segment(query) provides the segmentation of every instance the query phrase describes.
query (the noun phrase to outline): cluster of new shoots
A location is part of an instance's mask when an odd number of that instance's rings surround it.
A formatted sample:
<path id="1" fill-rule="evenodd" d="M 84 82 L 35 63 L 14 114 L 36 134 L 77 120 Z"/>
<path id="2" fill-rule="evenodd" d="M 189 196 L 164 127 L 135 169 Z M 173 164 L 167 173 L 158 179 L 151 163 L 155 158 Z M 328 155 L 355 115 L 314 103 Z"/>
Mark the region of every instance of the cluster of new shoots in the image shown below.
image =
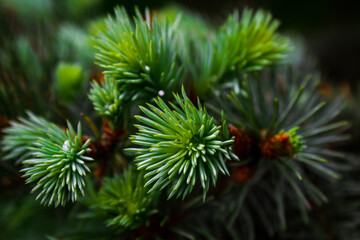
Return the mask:
<path id="1" fill-rule="evenodd" d="M 94 108 L 98 113 L 101 117 L 105 118 L 111 122 L 115 128 L 119 125 L 122 120 L 124 104 L 123 105 L 124 94 L 120 90 L 117 82 L 110 78 L 106 78 L 104 83 L 101 85 L 95 81 L 93 81 L 92 88 L 90 91 L 89 99 L 93 102 Z"/>
<path id="2" fill-rule="evenodd" d="M 170 102 L 168 106 L 161 98 L 155 100 L 156 106 L 148 104 L 148 108 L 140 107 L 142 111 L 146 116 L 135 116 L 143 125 L 135 125 L 140 131 L 131 137 L 133 143 L 143 146 L 145 148 L 135 148 L 129 149 L 137 154 L 136 161 L 139 170 L 144 169 L 146 173 L 145 177 L 147 180 L 145 186 L 152 186 L 149 192 L 170 186 L 169 198 L 175 195 L 186 197 L 193 189 L 196 183 L 200 182 L 203 189 L 204 199 L 211 184 L 215 185 L 219 171 L 223 174 L 229 175 L 225 162 L 231 159 L 232 152 L 229 148 L 233 143 L 233 139 L 223 139 L 222 126 L 218 125 L 214 118 L 207 113 L 206 109 L 202 107 L 199 100 L 196 108 L 186 95 L 183 87 L 182 92 L 182 100 L 178 94 L 174 94 L 177 105 Z"/>
<path id="3" fill-rule="evenodd" d="M 125 229 L 134 228 L 146 223 L 144 221 L 149 218 L 149 216 L 157 212 L 154 205 L 157 198 L 157 193 L 147 194 L 148 189 L 143 185 L 145 184 L 142 172 L 133 169 L 129 169 L 124 172 L 121 177 L 117 175 L 112 178 L 106 178 L 92 205 L 92 208 L 100 210 L 106 217 L 108 226 L 121 227 Z"/>
<path id="4" fill-rule="evenodd" d="M 132 100 L 154 96 L 163 96 L 167 91 L 171 93 L 182 80 L 183 76 L 183 68 L 178 56 L 174 42 L 174 29 L 170 28 L 167 24 L 159 24 L 156 18 L 152 18 L 147 10 L 145 19 L 136 8 L 136 16 L 133 20 L 127 14 L 125 9 L 119 7 L 115 9 L 115 18 L 109 17 L 106 21 L 106 28 L 100 31 L 92 40 L 97 51 L 96 56 L 97 64 L 103 68 L 105 76 L 115 79 L 126 94 L 127 98 Z"/>
<path id="5" fill-rule="evenodd" d="M 13 122 L 11 126 L 4 130 L 7 134 L 3 141 L 4 149 L 8 151 L 7 158 L 25 159 L 21 162 L 26 166 L 21 171 L 25 173 L 23 177 L 27 177 L 26 183 L 31 183 L 36 182 L 33 192 L 39 190 L 40 192 L 37 197 L 44 205 L 64 205 L 69 201 L 76 201 L 80 195 L 84 195 L 85 176 L 90 170 L 85 163 L 93 160 L 85 155 L 89 152 L 90 139 L 83 143 L 82 138 L 81 124 L 78 123 L 77 134 L 69 122 L 66 131 L 42 118 L 38 117 L 31 113 L 28 113 L 30 119 L 20 118 L 19 122 Z"/>

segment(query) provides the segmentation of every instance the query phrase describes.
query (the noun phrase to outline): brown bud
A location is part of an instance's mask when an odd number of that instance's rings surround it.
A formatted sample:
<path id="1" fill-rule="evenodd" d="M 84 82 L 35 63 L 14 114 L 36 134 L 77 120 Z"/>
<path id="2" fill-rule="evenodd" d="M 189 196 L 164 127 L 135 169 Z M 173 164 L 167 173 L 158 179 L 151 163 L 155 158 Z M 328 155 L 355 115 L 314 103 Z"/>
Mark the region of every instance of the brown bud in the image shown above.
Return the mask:
<path id="1" fill-rule="evenodd" d="M 240 158 L 238 159 L 245 159 L 252 155 L 255 149 L 256 145 L 256 140 L 254 136 L 250 133 L 242 129 L 240 129 L 231 124 L 228 126 L 228 130 L 231 136 L 235 136 L 235 138 L 233 150 L 235 154 Z"/>
<path id="2" fill-rule="evenodd" d="M 251 180 L 253 176 L 255 171 L 254 169 L 254 165 L 250 164 L 247 165 L 235 167 L 233 170 L 231 175 L 235 182 L 241 183 L 245 183 Z"/>
<path id="3" fill-rule="evenodd" d="M 288 157 L 292 158 L 294 155 L 294 151 L 293 146 L 292 146 L 290 141 L 290 137 L 288 133 L 284 132 L 270 137 L 264 140 L 260 145 L 261 152 L 263 157 L 270 159 L 274 159 L 284 157 Z"/>
<path id="4" fill-rule="evenodd" d="M 95 72 L 91 74 L 91 80 L 92 78 L 94 82 L 95 81 L 99 84 L 101 84 L 105 82 L 105 77 L 103 73 L 99 72 Z"/>
<path id="5" fill-rule="evenodd" d="M 103 119 L 103 133 L 100 141 L 91 141 L 89 147 L 92 150 L 86 154 L 96 160 L 97 164 L 94 170 L 94 174 L 98 179 L 102 179 L 105 173 L 107 165 L 108 160 L 113 156 L 115 149 L 121 138 L 125 135 L 125 130 L 121 128 L 121 129 L 114 131 L 110 126 L 107 120 Z M 85 135 L 82 139 L 83 142 L 85 142 L 89 139 Z"/>
<path id="6" fill-rule="evenodd" d="M 329 98 L 331 97 L 333 93 L 333 89 L 331 85 L 327 83 L 320 83 L 317 88 L 318 92 L 324 97 Z"/>

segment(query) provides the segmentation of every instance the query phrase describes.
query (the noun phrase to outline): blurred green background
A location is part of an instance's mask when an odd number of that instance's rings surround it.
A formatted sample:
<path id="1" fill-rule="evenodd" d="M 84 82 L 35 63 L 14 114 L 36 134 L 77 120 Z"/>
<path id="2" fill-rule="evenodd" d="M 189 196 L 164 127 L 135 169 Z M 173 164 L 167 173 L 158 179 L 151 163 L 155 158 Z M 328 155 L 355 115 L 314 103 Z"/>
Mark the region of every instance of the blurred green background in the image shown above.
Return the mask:
<path id="1" fill-rule="evenodd" d="M 212 21 L 220 22 L 231 12 L 235 9 L 241 9 L 246 6 L 254 8 L 262 8 L 268 10 L 282 22 L 281 30 L 288 32 L 301 34 L 305 40 L 310 50 L 317 57 L 320 70 L 330 80 L 336 81 L 347 80 L 354 83 L 359 79 L 357 71 L 359 63 L 358 56 L 360 52 L 360 22 L 359 5 L 357 1 L 343 0 L 325 0 L 303 1 L 295 0 L 291 1 L 283 0 L 225 0 L 221 1 L 211 0 L 186 0 L 168 1 L 162 0 L 142 1 L 88 0 L 34 0 L 30 1 L 24 0 L 2 0 L 1 38 L 7 37 L 10 31 L 15 32 L 19 31 L 15 18 L 17 14 L 27 15 L 27 23 L 31 25 L 43 18 L 45 20 L 49 14 L 60 20 L 65 18 L 78 23 L 93 19 L 111 12 L 115 5 L 124 5 L 132 12 L 134 4 L 142 8 L 147 7 L 154 9 L 174 3 L 184 6 L 189 9 L 200 13 Z"/>

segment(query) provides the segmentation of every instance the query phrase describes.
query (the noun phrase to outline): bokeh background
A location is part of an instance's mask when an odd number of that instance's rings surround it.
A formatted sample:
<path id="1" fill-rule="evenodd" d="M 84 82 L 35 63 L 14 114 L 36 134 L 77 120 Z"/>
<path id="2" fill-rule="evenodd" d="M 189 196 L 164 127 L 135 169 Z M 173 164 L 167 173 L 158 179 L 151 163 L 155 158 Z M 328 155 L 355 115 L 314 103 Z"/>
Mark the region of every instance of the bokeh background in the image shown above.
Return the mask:
<path id="1" fill-rule="evenodd" d="M 35 0 L 31 1 L 21 0 L 1 0 L 2 15 L 1 20 L 1 39 L 8 38 L 10 34 L 19 30 L 15 19 L 17 14 L 28 15 L 27 22 L 31 25 L 35 24 L 41 18 L 51 14 L 59 20 L 70 17 L 72 21 L 79 23 L 111 13 L 115 5 L 124 5 L 132 12 L 134 4 L 141 8 L 148 7 L 152 9 L 160 8 L 174 3 L 201 14 L 213 22 L 220 22 L 235 9 L 242 9 L 246 7 L 266 9 L 282 22 L 280 30 L 286 32 L 300 34 L 304 39 L 309 49 L 318 61 L 319 68 L 328 80 L 335 81 L 348 81 L 355 85 L 359 77 L 358 71 L 360 47 L 360 16 L 359 11 L 360 7 L 357 1 L 345 0 L 324 0 L 304 1 L 296 0 L 292 1 L 282 0 L 224 0 L 220 1 L 212 0 L 179 0 L 175 1 L 155 0 L 150 1 L 92 0 Z M 38 9 L 33 9 L 26 5 L 36 5 L 37 2 Z"/>

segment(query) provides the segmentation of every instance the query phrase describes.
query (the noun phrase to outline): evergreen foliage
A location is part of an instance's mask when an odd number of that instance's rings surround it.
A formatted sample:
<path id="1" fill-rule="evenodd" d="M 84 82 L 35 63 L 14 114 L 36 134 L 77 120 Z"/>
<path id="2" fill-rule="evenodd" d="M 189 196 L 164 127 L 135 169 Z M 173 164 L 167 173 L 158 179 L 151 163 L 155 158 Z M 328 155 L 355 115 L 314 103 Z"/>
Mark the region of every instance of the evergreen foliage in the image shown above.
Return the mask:
<path id="1" fill-rule="evenodd" d="M 50 122 L 41 117 L 39 117 L 30 112 L 27 112 L 28 116 L 28 120 L 22 117 L 19 118 L 19 122 L 10 122 L 11 126 L 2 131 L 6 134 L 2 142 L 2 149 L 6 154 L 4 159 L 15 159 L 19 162 L 30 157 L 32 153 L 29 151 L 29 147 L 33 147 L 36 142 L 39 138 L 47 138 L 47 132 L 43 129 L 49 129 L 52 125 Z"/>
<path id="2" fill-rule="evenodd" d="M 296 134 L 298 129 L 298 127 L 295 127 L 291 129 L 286 133 L 289 135 L 289 141 L 293 149 L 293 151 L 295 155 L 300 152 L 304 149 L 306 148 L 306 147 L 302 138 L 302 136 Z"/>
<path id="3" fill-rule="evenodd" d="M 114 80 L 110 78 L 106 78 L 105 82 L 101 85 L 95 81 L 93 81 L 92 86 L 89 97 L 92 102 L 93 102 L 94 108 L 98 113 L 102 117 L 107 119 L 112 122 L 113 126 L 115 127 L 119 125 L 120 121 L 122 121 L 123 111 L 124 105 L 123 100 L 124 102 L 124 95 L 118 87 L 118 83 Z"/>
<path id="4" fill-rule="evenodd" d="M 88 148 L 90 141 L 82 142 L 81 124 L 79 123 L 78 128 L 76 133 L 70 123 L 68 123 L 68 130 L 65 132 L 57 126 L 40 117 L 28 112 L 29 119 L 20 118 L 18 122 L 12 122 L 11 126 L 3 131 L 8 135 L 2 140 L 3 150 L 9 152 L 4 158 L 21 160 L 26 167 L 20 171 L 25 172 L 24 177 L 28 177 L 27 183 L 38 182 L 32 191 L 42 190 L 38 196 L 43 204 L 50 205 L 55 204 L 55 206 L 64 205 L 68 200 L 76 201 L 79 195 L 84 193 L 83 188 L 85 184 L 84 179 L 86 173 L 90 171 L 85 162 L 93 160 L 84 155 L 91 150 Z"/>
<path id="5" fill-rule="evenodd" d="M 14 119 L 18 116 L 24 115 L 26 110 L 28 110 L 40 112 L 45 110 L 48 103 L 44 101 L 44 93 L 40 90 L 49 89 L 44 87 L 44 76 L 45 70 L 39 57 L 31 45 L 29 37 L 24 36 L 17 39 L 12 42 L 8 41 L 3 43 L 4 49 L 0 50 L 1 65 L 2 70 L 0 76 L 0 100 L 2 104 L 0 106 L 0 111 L 2 115 Z"/>
<path id="6" fill-rule="evenodd" d="M 97 50 L 96 57 L 97 62 L 104 70 L 104 74 L 109 77 L 113 78 L 120 83 L 120 87 L 127 92 L 127 97 L 133 100 L 149 96 L 163 95 L 168 92 L 171 93 L 182 80 L 183 76 L 183 70 L 181 62 L 178 57 L 174 40 L 174 29 L 166 25 L 159 25 L 156 18 L 151 18 L 149 10 L 146 14 L 146 19 L 143 18 L 140 12 L 136 9 L 136 16 L 133 22 L 124 8 L 115 8 L 115 18 L 109 17 L 106 22 L 106 29 L 98 34 L 94 39 L 94 45 Z"/>
<path id="7" fill-rule="evenodd" d="M 289 40 L 275 32 L 280 24 L 277 20 L 273 20 L 270 14 L 260 10 L 255 13 L 245 8 L 240 19 L 238 11 L 231 15 L 223 26 L 219 30 L 214 33 L 213 39 L 204 41 L 197 41 L 195 45 L 197 53 L 196 58 L 197 62 L 192 70 L 192 75 L 200 95 L 212 88 L 216 89 L 219 84 L 223 84 L 240 72 L 247 72 L 261 69 L 265 66 L 269 66 L 281 60 L 285 59 L 287 53 L 291 50 Z"/>
<path id="8" fill-rule="evenodd" d="M 143 221 L 150 218 L 148 217 L 157 212 L 155 205 L 158 193 L 154 192 L 147 195 L 147 190 L 144 186 L 144 178 L 142 173 L 135 170 L 130 169 L 125 172 L 121 176 L 117 175 L 112 178 L 106 178 L 101 188 L 90 205 L 94 211 L 100 211 L 101 214 L 105 216 L 107 225 L 115 228 L 126 229 L 134 229 L 146 223 Z"/>
<path id="9" fill-rule="evenodd" d="M 56 86 L 58 97 L 60 100 L 67 101 L 67 102 L 73 100 L 77 93 L 77 91 L 83 83 L 84 75 L 82 66 L 77 64 L 71 64 L 62 62 L 60 63 L 59 63 L 55 71 L 56 79 Z"/>
<path id="10" fill-rule="evenodd" d="M 201 16 L 197 14 L 175 5 L 165 8 L 160 11 L 156 13 L 156 15 L 162 25 L 167 23 L 175 29 L 176 33 L 174 39 L 175 44 L 178 50 L 181 57 L 187 65 L 187 69 L 191 69 L 196 63 L 197 59 L 195 59 L 198 49 L 193 46 L 199 41 L 206 41 L 213 33 L 215 26 L 212 26 L 207 22 Z"/>
<path id="11" fill-rule="evenodd" d="M 221 51 L 227 53 L 226 59 L 228 59 L 230 68 L 234 67 L 239 70 L 246 71 L 261 70 L 264 66 L 268 66 L 276 61 L 283 60 L 290 49 L 289 40 L 275 32 L 279 26 L 279 22 L 277 20 L 273 20 L 271 14 L 265 12 L 260 10 L 255 13 L 251 10 L 245 9 L 242 14 L 241 19 L 236 11 L 221 28 L 217 41 L 222 42 L 226 42 L 225 49 Z M 234 47 L 232 51 L 231 50 L 230 46 Z"/>
<path id="12" fill-rule="evenodd" d="M 335 151 L 326 149 L 327 145 L 346 140 L 350 137 L 342 132 L 348 128 L 348 121 L 333 122 L 341 111 L 341 101 L 336 99 L 325 105 L 323 98 L 316 90 L 319 83 L 317 77 L 301 79 L 298 73 L 290 70 L 281 68 L 274 71 L 263 71 L 261 76 L 254 74 L 244 75 L 241 86 L 235 84 L 234 90 L 227 96 L 231 103 L 223 105 L 226 100 L 218 95 L 218 100 L 224 110 L 225 117 L 238 128 L 255 136 L 255 146 L 258 145 L 260 149 L 252 149 L 252 154 L 240 160 L 245 160 L 245 165 L 235 168 L 233 174 L 243 174 L 248 163 L 253 172 L 251 178 L 241 182 L 247 182 L 240 190 L 234 190 L 221 201 L 224 211 L 218 214 L 224 217 L 219 221 L 225 222 L 231 219 L 230 223 L 240 222 L 240 219 L 257 224 L 248 213 L 240 212 L 246 210 L 260 215 L 262 223 L 270 236 L 281 229 L 286 229 L 286 217 L 285 208 L 299 209 L 304 222 L 309 222 L 308 212 L 315 206 L 319 206 L 329 200 L 312 178 L 318 175 L 330 181 L 340 178 L 338 171 L 345 171 L 353 164 L 349 161 L 344 161 L 344 155 Z M 275 199 L 267 204 L 256 204 L 253 202 L 260 202 L 264 197 Z M 255 235 L 255 231 L 251 230 L 247 236 Z M 243 138 L 243 135 L 235 135 L 235 143 L 237 138 Z M 217 111 L 216 107 L 210 105 L 211 109 Z M 260 150 L 260 156 L 253 153 Z M 232 201 L 237 198 L 241 203 Z M 266 190 L 274 188 L 274 192 Z M 274 212 L 278 213 L 274 218 Z M 278 224 L 272 226 L 272 222 Z M 291 203 L 287 203 L 289 199 Z"/>
<path id="13" fill-rule="evenodd" d="M 93 63 L 94 52 L 91 44 L 91 40 L 88 32 L 81 28 L 75 25 L 67 23 L 69 24 L 64 24 L 60 26 L 56 36 L 56 47 L 58 48 L 57 53 L 60 59 L 64 61 L 71 62 L 80 63 L 83 65 L 89 65 Z"/>
<path id="14" fill-rule="evenodd" d="M 85 183 L 84 178 L 90 170 L 86 164 L 87 161 L 94 160 L 84 155 L 90 151 L 89 146 L 91 140 L 87 140 L 84 144 L 82 141 L 81 124 L 78 123 L 77 134 L 69 122 L 68 128 L 65 134 L 58 126 L 53 125 L 47 129 L 47 137 L 39 137 L 38 141 L 34 143 L 34 147 L 30 148 L 32 157 L 23 161 L 23 164 L 28 165 L 21 172 L 25 172 L 24 177 L 28 177 L 27 183 L 38 182 L 32 191 L 41 190 L 36 199 L 41 198 L 41 203 L 48 205 L 54 204 L 55 206 L 62 205 L 69 201 L 76 201 L 80 195 L 84 195 L 84 187 Z"/>
<path id="15" fill-rule="evenodd" d="M 182 195 L 184 199 L 193 189 L 196 183 L 200 181 L 203 191 L 204 200 L 211 184 L 215 187 L 218 173 L 219 172 L 225 175 L 229 175 L 225 162 L 231 159 L 231 145 L 234 139 L 227 139 L 223 137 L 221 133 L 222 129 L 201 105 L 199 99 L 197 109 L 186 95 L 184 88 L 182 88 L 182 101 L 178 94 L 173 94 L 179 107 L 169 102 L 173 112 L 160 97 L 155 102 L 158 107 L 148 104 L 150 110 L 141 106 L 140 108 L 147 117 L 139 116 L 135 116 L 143 125 L 135 125 L 139 130 L 138 134 L 134 135 L 130 138 L 133 143 L 146 147 L 147 148 L 131 148 L 127 150 L 134 151 L 137 155 L 136 161 L 139 169 L 145 169 L 147 181 L 145 186 L 152 185 L 150 192 L 160 189 L 161 190 L 170 184 L 171 188 L 169 198 L 175 195 L 178 197 Z"/>
<path id="16" fill-rule="evenodd" d="M 115 7 L 115 16 L 89 22 L 83 19 L 88 10 L 94 12 L 102 4 L 99 0 L 57 3 L 41 0 L 25 2 L 30 9 L 20 9 L 24 0 L 8 1 L 0 4 L 0 12 L 14 11 L 25 34 L 20 36 L 17 32 L 4 40 L 4 47 L 0 52 L 0 99 L 0 115 L 1 159 L 0 166 L 0 197 L 0 223 L 7 229 L 21 229 L 21 233 L 0 234 L 0 238 L 8 239 L 44 235 L 51 239 L 297 239 L 302 238 L 326 239 L 330 236 L 347 240 L 359 235 L 358 221 L 359 199 L 358 176 L 359 166 L 358 157 L 343 153 L 341 144 L 350 138 L 346 131 L 350 126 L 341 114 L 344 100 L 323 90 L 318 75 L 306 76 L 308 70 L 315 71 L 307 56 L 302 53 L 289 54 L 293 47 L 289 39 L 278 32 L 279 22 L 266 12 L 246 9 L 240 14 L 236 11 L 219 27 L 196 14 L 174 7 L 153 11 L 147 10 L 143 13 L 136 8 L 133 16 L 122 7 Z M 26 226 L 29 221 L 50 217 L 55 227 L 37 234 L 31 234 L 33 224 Z M 76 131 L 68 121 L 67 128 L 61 128 L 41 116 L 61 122 L 64 117 L 79 122 Z M 43 205 L 59 207 L 67 204 L 66 208 L 35 208 L 35 195 L 23 196 L 29 186 Z M 33 29 L 27 19 L 33 10 L 38 13 Z M 81 115 L 87 124 L 83 130 L 79 120 Z M 0 14 L 0 24 L 9 14 Z M 91 64 L 94 51 L 96 66 Z M 85 81 L 92 79 L 91 89 Z M 26 108 L 28 117 L 21 117 Z M 26 186 L 20 177 L 26 178 Z M 15 200 L 9 204 L 7 198 Z M 67 203 L 78 201 L 71 206 Z M 331 231 L 327 226 L 335 226 Z"/>

